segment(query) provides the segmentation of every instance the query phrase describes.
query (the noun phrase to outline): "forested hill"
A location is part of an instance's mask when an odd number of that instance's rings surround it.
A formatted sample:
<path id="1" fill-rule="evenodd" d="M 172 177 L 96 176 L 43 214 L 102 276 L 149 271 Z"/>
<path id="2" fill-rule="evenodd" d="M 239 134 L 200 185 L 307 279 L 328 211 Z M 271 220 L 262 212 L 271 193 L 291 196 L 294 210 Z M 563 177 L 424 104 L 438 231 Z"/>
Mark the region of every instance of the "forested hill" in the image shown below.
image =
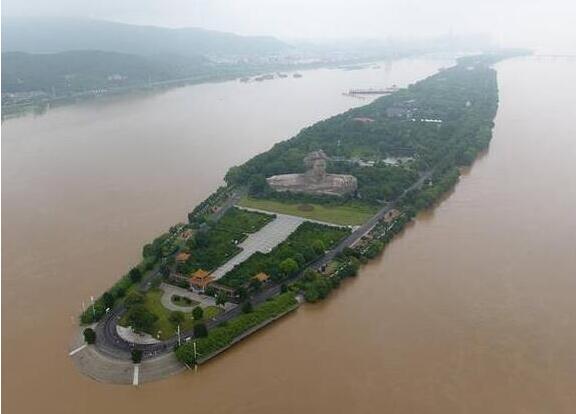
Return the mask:
<path id="1" fill-rule="evenodd" d="M 456 66 L 442 71 L 395 93 L 380 98 L 368 105 L 353 109 L 304 129 L 294 138 L 277 144 L 270 150 L 253 158 L 241 166 L 231 168 L 226 177 L 228 184 L 249 184 L 254 196 L 272 196 L 264 178 L 272 175 L 304 171 L 302 160 L 309 151 L 322 149 L 334 159 L 371 161 L 375 164 L 371 167 L 352 162 L 330 162 L 329 171 L 356 175 L 359 183 L 358 197 L 374 202 L 388 200 L 396 196 L 422 173 L 441 164 L 446 168 L 470 163 L 479 151 L 488 146 L 498 102 L 496 72 L 490 67 L 500 56 L 484 55 L 460 60 Z M 410 161 L 393 166 L 382 161 L 390 157 L 409 157 Z"/>
<path id="2" fill-rule="evenodd" d="M 76 50 L 98 50 L 147 56 L 165 53 L 186 56 L 203 56 L 257 55 L 277 53 L 290 47 L 274 37 L 260 36 L 242 36 L 230 33 L 194 28 L 181 28 L 177 29 L 151 26 L 143 26 L 97 20 L 65 18 L 55 19 L 2 19 L 2 51 L 15 51 L 31 53 L 55 53 Z"/>
<path id="3" fill-rule="evenodd" d="M 155 82 L 201 75 L 213 71 L 213 63 L 202 57 L 188 57 L 165 55 L 147 57 L 130 54 L 100 51 L 70 51 L 53 54 L 33 54 L 17 52 L 2 53 L 2 85 L 3 93 L 11 93 L 33 91 L 39 91 L 50 94 L 60 94 L 145 84 L 147 82 Z"/>

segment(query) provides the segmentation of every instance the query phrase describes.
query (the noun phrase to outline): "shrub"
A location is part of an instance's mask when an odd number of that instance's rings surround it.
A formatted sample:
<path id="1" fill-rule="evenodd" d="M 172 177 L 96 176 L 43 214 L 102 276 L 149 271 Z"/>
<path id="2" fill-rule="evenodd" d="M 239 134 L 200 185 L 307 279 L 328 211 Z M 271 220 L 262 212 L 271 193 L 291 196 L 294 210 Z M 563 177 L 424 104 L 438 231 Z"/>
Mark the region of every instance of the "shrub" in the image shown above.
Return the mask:
<path id="1" fill-rule="evenodd" d="M 199 306 L 197 306 L 193 309 L 192 314 L 194 320 L 199 321 L 197 320 L 202 320 L 204 316 L 204 312 L 202 308 Z"/>
<path id="2" fill-rule="evenodd" d="M 130 279 L 133 283 L 137 283 L 138 282 L 142 279 L 142 275 L 139 269 L 135 267 L 130 270 L 129 275 Z"/>
<path id="3" fill-rule="evenodd" d="M 96 332 L 91 328 L 85 328 L 83 332 L 84 339 L 87 344 L 94 344 L 96 340 Z"/>
<path id="4" fill-rule="evenodd" d="M 208 336 L 208 331 L 206 325 L 202 323 L 197 323 L 199 324 L 194 325 L 193 331 L 194 333 L 194 337 L 197 338 L 203 338 L 207 336 Z"/>
<path id="5" fill-rule="evenodd" d="M 243 303 L 242 308 L 242 312 L 245 313 L 249 313 L 253 312 L 253 307 L 251 302 L 249 301 L 247 301 Z"/>
<path id="6" fill-rule="evenodd" d="M 131 352 L 131 356 L 132 362 L 136 364 L 141 362 L 142 360 L 143 354 L 142 350 L 137 349 L 133 349 Z"/>

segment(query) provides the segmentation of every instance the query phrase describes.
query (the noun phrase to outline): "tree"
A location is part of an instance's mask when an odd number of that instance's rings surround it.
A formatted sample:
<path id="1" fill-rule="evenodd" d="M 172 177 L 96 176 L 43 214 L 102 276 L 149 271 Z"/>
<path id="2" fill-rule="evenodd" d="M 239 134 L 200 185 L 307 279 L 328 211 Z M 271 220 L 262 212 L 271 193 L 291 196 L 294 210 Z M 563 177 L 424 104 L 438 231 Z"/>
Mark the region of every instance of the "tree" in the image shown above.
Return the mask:
<path id="1" fill-rule="evenodd" d="M 324 243 L 320 240 L 317 239 L 312 242 L 312 248 L 316 254 L 320 254 L 324 253 L 325 249 Z"/>
<path id="2" fill-rule="evenodd" d="M 170 269 L 168 265 L 166 264 L 164 264 L 160 266 L 160 272 L 164 278 L 168 277 L 170 273 Z"/>
<path id="3" fill-rule="evenodd" d="M 169 316 L 169 320 L 172 324 L 177 325 L 185 321 L 185 314 L 181 311 L 172 311 Z"/>
<path id="4" fill-rule="evenodd" d="M 155 314 L 149 311 L 143 304 L 138 304 L 131 307 L 128 311 L 126 315 L 127 322 L 137 331 L 141 331 L 148 332 L 152 329 L 154 324 L 158 318 Z"/>
<path id="5" fill-rule="evenodd" d="M 242 306 L 242 312 L 245 313 L 249 313 L 253 312 L 253 307 L 251 302 L 250 301 L 246 301 Z"/>
<path id="6" fill-rule="evenodd" d="M 266 179 L 263 175 L 259 174 L 252 177 L 249 182 L 248 185 L 250 195 L 260 195 L 264 194 L 268 192 L 270 188 Z"/>
<path id="7" fill-rule="evenodd" d="M 109 292 L 105 292 L 102 296 L 101 300 L 105 308 L 112 308 L 114 304 L 114 296 Z"/>
<path id="8" fill-rule="evenodd" d="M 156 248 L 153 244 L 149 243 L 149 244 L 144 245 L 143 249 L 142 254 L 144 258 L 148 258 L 150 257 L 157 256 L 157 252 L 158 253 Z"/>
<path id="9" fill-rule="evenodd" d="M 215 303 L 216 301 L 216 305 L 222 305 L 222 307 L 226 303 L 228 298 L 226 293 L 225 293 L 221 291 L 217 294 L 216 298 Z"/>
<path id="10" fill-rule="evenodd" d="M 142 275 L 139 269 L 135 267 L 130 270 L 129 275 L 130 278 L 133 283 L 137 283 L 138 282 L 142 279 Z"/>
<path id="11" fill-rule="evenodd" d="M 202 323 L 197 323 L 199 324 L 194 325 L 193 331 L 194 333 L 194 337 L 197 338 L 202 338 L 208 336 L 208 331 L 206 325 Z"/>
<path id="12" fill-rule="evenodd" d="M 94 344 L 96 340 L 96 335 L 95 331 L 91 328 L 85 328 L 83 332 L 84 339 L 87 344 Z"/>
<path id="13" fill-rule="evenodd" d="M 139 292 L 133 291 L 128 294 L 124 300 L 124 302 L 125 306 L 129 308 L 135 305 L 139 304 L 143 304 L 145 300 L 145 296 L 141 293 Z"/>
<path id="14" fill-rule="evenodd" d="M 197 321 L 202 320 L 204 316 L 204 312 L 202 308 L 199 306 L 197 306 L 193 309 L 192 314 L 193 318 Z"/>
<path id="15" fill-rule="evenodd" d="M 132 349 L 131 354 L 131 358 L 133 363 L 137 364 L 141 362 L 143 354 L 142 350 L 136 349 Z"/>
<path id="16" fill-rule="evenodd" d="M 319 298 L 320 297 L 319 293 L 316 289 L 315 287 L 311 287 L 307 289 L 306 288 L 304 295 L 306 301 L 311 303 L 316 302 Z"/>
<path id="17" fill-rule="evenodd" d="M 258 279 L 254 278 L 253 277 L 250 281 L 249 285 L 252 290 L 254 291 L 258 291 L 260 290 L 262 286 L 262 282 Z"/>
<path id="18" fill-rule="evenodd" d="M 236 293 L 238 297 L 239 300 L 242 301 L 246 300 L 248 297 L 248 292 L 245 287 L 241 287 L 237 289 Z"/>
<path id="19" fill-rule="evenodd" d="M 280 271 L 284 274 L 289 276 L 295 274 L 298 270 L 298 264 L 295 260 L 291 258 L 288 258 L 279 263 L 279 267 Z"/>
<path id="20" fill-rule="evenodd" d="M 286 284 L 282 284 L 281 287 L 281 293 L 286 293 L 288 290 L 288 286 Z"/>
<path id="21" fill-rule="evenodd" d="M 192 250 L 196 248 L 196 241 L 194 237 L 191 237 L 186 240 L 186 247 L 190 250 Z"/>
<path id="22" fill-rule="evenodd" d="M 210 242 L 210 237 L 207 231 L 199 231 L 194 235 L 195 241 L 195 245 L 199 248 L 205 248 L 209 246 Z"/>

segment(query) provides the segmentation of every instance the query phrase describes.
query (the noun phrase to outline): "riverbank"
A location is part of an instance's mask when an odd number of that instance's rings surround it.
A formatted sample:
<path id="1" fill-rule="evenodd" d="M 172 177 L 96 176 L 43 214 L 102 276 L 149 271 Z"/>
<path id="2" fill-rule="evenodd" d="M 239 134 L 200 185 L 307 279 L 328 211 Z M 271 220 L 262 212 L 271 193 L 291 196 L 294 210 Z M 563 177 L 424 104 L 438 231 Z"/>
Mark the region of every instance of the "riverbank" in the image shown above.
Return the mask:
<path id="1" fill-rule="evenodd" d="M 403 54 L 405 55 L 386 56 L 358 59 L 345 60 L 336 62 L 326 62 L 292 65 L 278 65 L 253 68 L 243 68 L 222 74 L 197 76 L 177 79 L 151 82 L 103 90 L 80 92 L 68 95 L 52 97 L 42 97 L 30 102 L 2 105 L 2 121 L 32 113 L 41 114 L 55 107 L 76 104 L 85 101 L 125 95 L 131 95 L 135 96 L 146 95 L 184 86 L 197 85 L 208 83 L 218 83 L 249 78 L 256 78 L 262 75 L 284 72 L 288 73 L 325 68 L 346 70 L 348 66 L 368 65 L 381 62 L 387 59 L 391 61 L 421 56 L 417 55 Z M 265 80 L 277 79 L 273 74 L 273 78 Z"/>

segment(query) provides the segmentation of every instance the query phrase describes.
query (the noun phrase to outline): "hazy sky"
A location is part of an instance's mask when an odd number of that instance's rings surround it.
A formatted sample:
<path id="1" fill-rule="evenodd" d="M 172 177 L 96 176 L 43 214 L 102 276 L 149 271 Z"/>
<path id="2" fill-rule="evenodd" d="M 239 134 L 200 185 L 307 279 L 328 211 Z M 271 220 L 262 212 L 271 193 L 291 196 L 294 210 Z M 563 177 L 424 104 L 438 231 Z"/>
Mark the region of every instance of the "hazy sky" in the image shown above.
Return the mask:
<path id="1" fill-rule="evenodd" d="M 576 0 L 350 0 L 2 0 L 4 16 L 58 16 L 87 17 L 133 23 L 176 27 L 193 26 L 234 32 L 242 34 L 268 34 L 286 38 L 318 38 L 410 36 L 416 37 L 440 35 L 450 33 L 490 33 L 494 40 L 506 46 L 526 45 L 568 50 L 576 50 Z"/>

